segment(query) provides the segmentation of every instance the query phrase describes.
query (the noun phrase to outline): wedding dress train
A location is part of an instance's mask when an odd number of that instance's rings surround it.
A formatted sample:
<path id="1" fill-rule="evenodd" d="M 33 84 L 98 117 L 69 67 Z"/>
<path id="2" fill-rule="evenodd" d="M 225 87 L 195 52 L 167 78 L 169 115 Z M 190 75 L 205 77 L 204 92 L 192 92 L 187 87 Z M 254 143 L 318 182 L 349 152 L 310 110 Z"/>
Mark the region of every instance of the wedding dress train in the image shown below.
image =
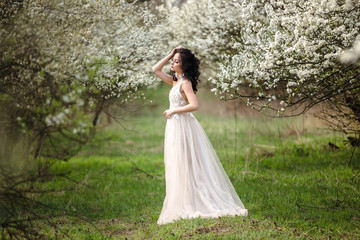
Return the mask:
<path id="1" fill-rule="evenodd" d="M 205 132 L 195 117 L 192 113 L 187 112 L 185 113 L 174 114 L 167 121 L 165 130 L 164 151 L 165 176 L 166 186 L 166 194 L 160 216 L 157 222 L 159 224 L 165 224 L 181 218 L 208 217 L 217 217 L 226 215 L 235 216 L 247 216 L 248 212 L 241 201 L 220 162 Z M 180 92 L 180 86 L 183 79 L 181 78 L 177 85 L 172 88 L 169 94 L 170 108 L 175 108 L 187 105 L 187 103 Z"/>

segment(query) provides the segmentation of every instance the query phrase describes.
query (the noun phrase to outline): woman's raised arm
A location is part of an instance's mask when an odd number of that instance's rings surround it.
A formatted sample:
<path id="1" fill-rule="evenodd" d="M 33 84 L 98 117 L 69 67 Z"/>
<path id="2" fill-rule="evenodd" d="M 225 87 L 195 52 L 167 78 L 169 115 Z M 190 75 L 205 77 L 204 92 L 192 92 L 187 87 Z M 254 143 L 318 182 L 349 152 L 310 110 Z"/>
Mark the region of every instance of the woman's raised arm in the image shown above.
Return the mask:
<path id="1" fill-rule="evenodd" d="M 161 60 L 156 64 L 152 67 L 152 71 L 163 81 L 172 86 L 173 84 L 172 76 L 162 71 L 162 69 L 164 66 L 175 54 L 176 49 L 181 48 L 181 46 L 177 46 L 179 47 L 174 48 L 170 54 Z"/>

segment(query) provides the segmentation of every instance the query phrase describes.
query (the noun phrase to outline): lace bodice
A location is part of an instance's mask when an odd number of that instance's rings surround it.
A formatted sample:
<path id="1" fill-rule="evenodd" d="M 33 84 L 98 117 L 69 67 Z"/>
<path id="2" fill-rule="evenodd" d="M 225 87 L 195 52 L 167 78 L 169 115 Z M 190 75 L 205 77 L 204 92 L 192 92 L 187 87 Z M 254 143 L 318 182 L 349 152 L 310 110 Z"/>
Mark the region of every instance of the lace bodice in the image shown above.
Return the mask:
<path id="1" fill-rule="evenodd" d="M 180 91 L 180 86 L 183 80 L 182 76 L 178 84 L 171 89 L 169 94 L 170 108 L 170 109 L 180 107 L 187 105 L 187 103 L 183 97 Z"/>
<path id="2" fill-rule="evenodd" d="M 170 105 L 170 109 L 172 109 L 184 106 L 188 104 L 186 100 L 184 98 L 180 91 L 180 87 L 183 80 L 183 77 L 181 77 L 180 81 L 170 90 L 169 97 Z M 182 112 L 184 113 L 179 113 L 183 116 L 189 116 L 195 118 L 193 114 L 190 112 Z M 176 113 L 177 114 L 173 114 L 173 116 L 175 119 L 179 119 L 179 115 Z"/>

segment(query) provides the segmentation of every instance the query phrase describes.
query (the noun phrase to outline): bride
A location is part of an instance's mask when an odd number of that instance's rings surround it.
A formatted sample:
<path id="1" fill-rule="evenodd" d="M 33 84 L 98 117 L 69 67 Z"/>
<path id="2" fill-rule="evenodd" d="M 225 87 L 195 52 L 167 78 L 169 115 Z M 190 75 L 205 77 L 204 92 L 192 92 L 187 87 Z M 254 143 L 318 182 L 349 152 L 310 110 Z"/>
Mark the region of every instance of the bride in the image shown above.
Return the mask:
<path id="1" fill-rule="evenodd" d="M 235 216 L 241 215 L 246 217 L 248 212 L 241 201 L 220 162 L 205 132 L 195 117 L 191 112 L 198 110 L 199 106 L 195 93 L 196 93 L 200 75 L 199 68 L 199 61 L 190 50 L 184 48 L 180 46 L 173 49 L 169 55 L 157 63 L 152 69 L 157 76 L 166 83 L 172 86 L 169 94 L 170 108 L 163 113 L 167 119 L 164 144 L 164 155 L 166 190 L 166 196 L 163 203 L 163 207 L 159 218 L 157 224 L 166 224 L 182 218 L 209 217 L 217 217 L 226 215 Z M 171 69 L 175 74 L 172 76 L 162 71 L 163 66 L 172 58 Z"/>

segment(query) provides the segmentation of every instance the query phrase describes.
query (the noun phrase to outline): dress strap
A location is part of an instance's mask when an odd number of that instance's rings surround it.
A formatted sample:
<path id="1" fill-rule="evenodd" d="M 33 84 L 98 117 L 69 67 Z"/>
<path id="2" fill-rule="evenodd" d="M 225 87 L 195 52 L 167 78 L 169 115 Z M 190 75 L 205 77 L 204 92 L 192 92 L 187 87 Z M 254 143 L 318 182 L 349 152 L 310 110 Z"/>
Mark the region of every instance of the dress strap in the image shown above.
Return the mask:
<path id="1" fill-rule="evenodd" d="M 179 83 L 182 82 L 184 74 L 183 73 L 180 79 Z M 177 79 L 178 77 L 176 71 L 174 74 Z"/>
<path id="2" fill-rule="evenodd" d="M 179 84 L 179 89 L 180 91 L 180 87 L 183 80 L 183 76 L 185 75 L 182 75 L 180 79 L 180 80 L 176 86 L 176 88 Z M 176 71 L 175 74 L 177 77 Z"/>
<path id="3" fill-rule="evenodd" d="M 181 92 L 181 84 L 183 80 L 183 76 L 185 75 L 182 75 L 178 84 L 179 86 L 178 90 L 180 94 L 182 97 L 183 98 L 184 98 Z"/>
<path id="4" fill-rule="evenodd" d="M 185 75 L 182 75 L 178 84 L 179 86 L 179 91 L 180 93 L 181 86 L 182 80 L 183 82 L 183 76 Z"/>

